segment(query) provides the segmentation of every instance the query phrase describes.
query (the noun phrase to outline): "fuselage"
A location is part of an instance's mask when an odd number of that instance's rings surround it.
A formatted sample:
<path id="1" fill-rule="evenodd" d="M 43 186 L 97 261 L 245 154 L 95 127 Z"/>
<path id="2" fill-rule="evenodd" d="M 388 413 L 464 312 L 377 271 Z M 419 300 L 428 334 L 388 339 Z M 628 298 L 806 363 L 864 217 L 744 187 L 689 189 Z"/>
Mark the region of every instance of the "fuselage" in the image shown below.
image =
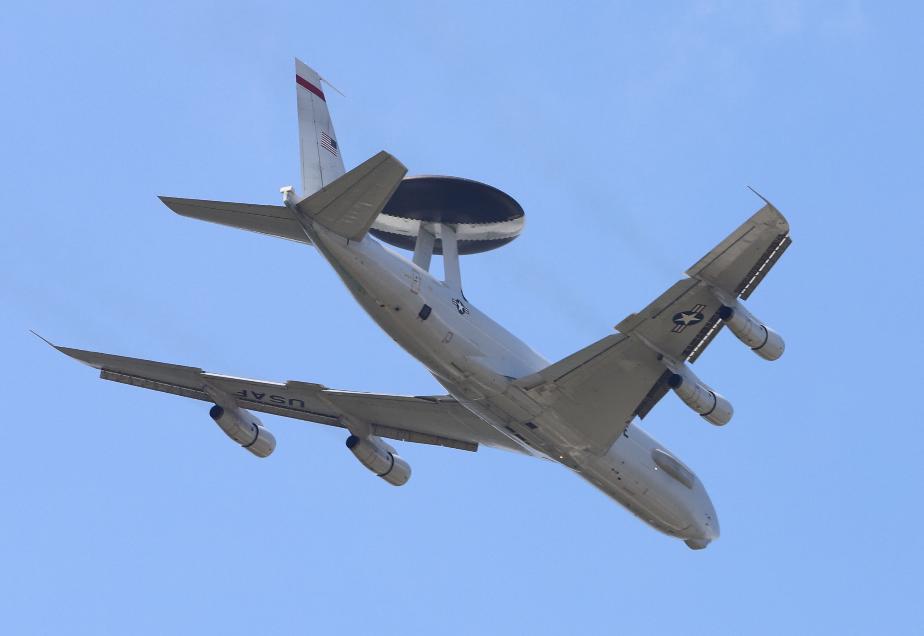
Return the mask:
<path id="1" fill-rule="evenodd" d="M 362 241 L 349 241 L 315 224 L 305 228 L 312 240 L 339 275 L 361 306 L 400 346 L 422 363 L 458 402 L 531 455 L 561 463 L 603 491 L 648 524 L 666 534 L 684 539 L 693 548 L 703 547 L 719 535 L 718 520 L 712 504 L 700 480 L 636 424 L 631 424 L 605 455 L 594 455 L 569 442 L 568 430 L 558 430 L 554 422 L 544 422 L 541 408 L 513 381 L 544 369 L 550 362 L 472 305 L 461 293 L 367 235 Z"/>

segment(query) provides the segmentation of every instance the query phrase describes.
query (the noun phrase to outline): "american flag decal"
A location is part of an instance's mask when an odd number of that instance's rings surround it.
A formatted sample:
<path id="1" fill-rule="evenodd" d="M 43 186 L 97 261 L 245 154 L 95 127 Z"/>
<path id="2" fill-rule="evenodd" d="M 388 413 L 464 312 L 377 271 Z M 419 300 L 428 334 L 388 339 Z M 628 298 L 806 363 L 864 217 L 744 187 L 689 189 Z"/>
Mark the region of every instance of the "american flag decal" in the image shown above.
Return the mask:
<path id="1" fill-rule="evenodd" d="M 321 129 L 319 132 L 319 142 L 321 146 L 336 157 L 339 156 L 338 146 L 337 141 Z"/>

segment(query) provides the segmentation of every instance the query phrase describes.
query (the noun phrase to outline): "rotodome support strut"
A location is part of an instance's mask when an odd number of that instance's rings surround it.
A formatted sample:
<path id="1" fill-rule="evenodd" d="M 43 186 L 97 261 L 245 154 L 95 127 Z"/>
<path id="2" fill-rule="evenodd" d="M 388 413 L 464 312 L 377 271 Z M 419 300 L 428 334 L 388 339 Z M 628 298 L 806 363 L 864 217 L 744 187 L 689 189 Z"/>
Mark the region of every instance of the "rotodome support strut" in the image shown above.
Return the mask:
<path id="1" fill-rule="evenodd" d="M 370 233 L 384 242 L 414 252 L 413 263 L 427 272 L 434 254 L 443 256 L 444 284 L 461 293 L 461 271 L 459 257 L 495 249 L 509 243 L 519 235 L 524 225 L 524 213 L 520 205 L 511 197 L 497 188 L 475 181 L 456 177 L 436 176 L 413 176 L 403 180 L 370 228 Z"/>

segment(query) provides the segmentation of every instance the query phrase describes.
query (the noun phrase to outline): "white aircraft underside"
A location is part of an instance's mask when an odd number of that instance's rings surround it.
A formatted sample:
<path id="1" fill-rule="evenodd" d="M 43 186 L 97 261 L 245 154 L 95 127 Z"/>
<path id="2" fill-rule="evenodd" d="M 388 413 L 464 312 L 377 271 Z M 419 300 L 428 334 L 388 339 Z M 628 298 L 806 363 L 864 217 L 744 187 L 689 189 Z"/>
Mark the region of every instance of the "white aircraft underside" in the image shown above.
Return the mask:
<path id="1" fill-rule="evenodd" d="M 200 369 L 59 347 L 61 351 L 99 370 L 105 379 L 212 402 L 211 416 L 229 436 L 262 458 L 273 451 L 276 442 L 252 410 L 346 428 L 349 432 L 348 447 L 364 465 L 393 485 L 403 485 L 410 476 L 410 467 L 383 438 L 475 451 L 481 445 L 532 455 L 563 464 L 663 533 L 683 539 L 691 548 L 702 548 L 719 536 L 718 518 L 706 490 L 694 473 L 635 424 L 670 390 L 712 424 L 722 425 L 731 418 L 731 405 L 695 377 L 689 366 L 724 326 L 762 357 L 773 361 L 783 353 L 782 339 L 748 312 L 739 299 L 746 299 L 790 244 L 786 220 L 769 202 L 694 266 L 682 278 L 646 308 L 618 323 L 616 332 L 552 365 L 474 306 L 462 295 L 459 254 L 485 250 L 513 239 L 523 226 L 516 202 L 487 185 L 440 177 L 405 180 L 406 168 L 384 151 L 345 173 L 318 74 L 296 60 L 296 83 L 304 195 L 284 187 L 284 207 L 162 197 L 165 204 L 179 214 L 311 244 L 333 267 L 355 298 L 379 326 L 432 373 L 449 395 L 411 397 L 340 391 L 305 382 L 274 383 L 207 373 Z M 435 188 L 437 192 L 473 193 L 497 202 L 511 218 L 488 219 L 445 210 L 439 218 L 393 209 L 398 198 L 403 206 Z M 413 262 L 381 244 L 370 232 L 415 246 Z M 445 281 L 428 273 L 431 254 L 443 253 Z"/>

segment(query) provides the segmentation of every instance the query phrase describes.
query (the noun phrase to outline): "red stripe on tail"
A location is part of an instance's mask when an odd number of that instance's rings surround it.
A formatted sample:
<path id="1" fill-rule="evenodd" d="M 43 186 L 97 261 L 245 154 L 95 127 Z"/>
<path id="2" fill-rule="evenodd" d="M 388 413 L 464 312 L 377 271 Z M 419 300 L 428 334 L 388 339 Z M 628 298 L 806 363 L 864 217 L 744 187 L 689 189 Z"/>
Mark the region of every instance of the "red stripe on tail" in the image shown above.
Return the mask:
<path id="1" fill-rule="evenodd" d="M 305 88 L 316 95 L 321 99 L 326 102 L 326 99 L 321 89 L 318 87 L 312 84 L 300 76 L 296 74 L 296 83 L 301 86 Z"/>

